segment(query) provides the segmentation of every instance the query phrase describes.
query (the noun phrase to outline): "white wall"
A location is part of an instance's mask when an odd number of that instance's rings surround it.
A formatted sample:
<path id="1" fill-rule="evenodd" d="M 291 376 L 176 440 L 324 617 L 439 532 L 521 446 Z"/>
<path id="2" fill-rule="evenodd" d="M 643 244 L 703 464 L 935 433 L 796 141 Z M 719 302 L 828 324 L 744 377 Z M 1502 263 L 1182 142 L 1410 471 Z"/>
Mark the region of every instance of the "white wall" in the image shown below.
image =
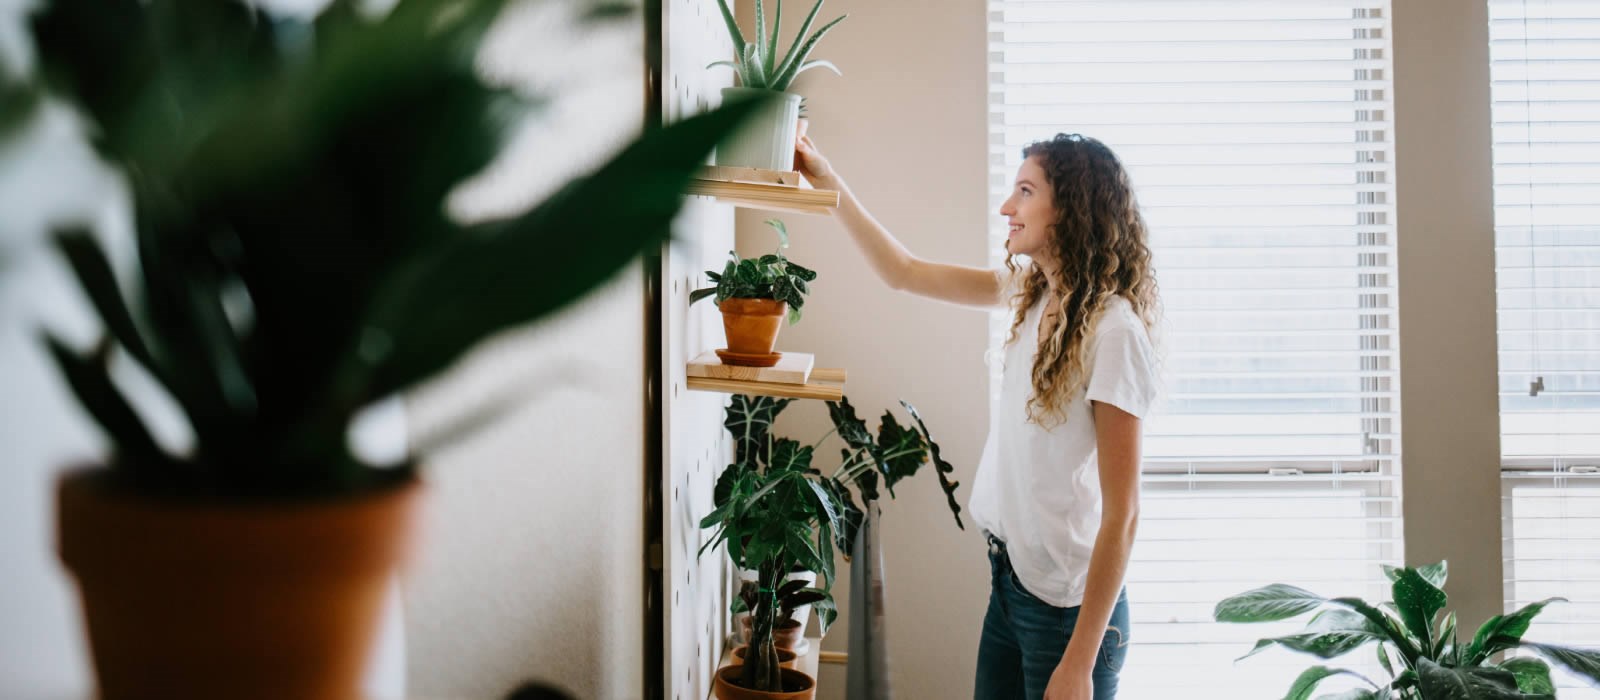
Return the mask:
<path id="1" fill-rule="evenodd" d="M 642 270 L 636 265 L 624 271 L 610 287 L 556 318 L 493 340 L 444 378 L 407 397 L 413 436 L 425 436 L 484 399 L 515 395 L 513 410 L 472 438 L 430 458 L 427 474 L 434 492 L 422 560 L 405 585 L 410 692 L 421 698 L 500 698 L 529 678 L 552 682 L 585 699 L 642 697 L 644 400 L 645 307 Z M 642 25 L 633 20 L 587 36 L 574 28 L 561 3 L 523 2 L 492 34 L 482 60 L 488 72 L 519 84 L 556 89 L 558 101 L 520 135 L 487 174 L 459 192 L 452 209 L 467 219 L 519 212 L 636 135 L 644 119 Z M 591 225 L 570 233 L 607 245 L 606 212 L 596 211 Z"/>

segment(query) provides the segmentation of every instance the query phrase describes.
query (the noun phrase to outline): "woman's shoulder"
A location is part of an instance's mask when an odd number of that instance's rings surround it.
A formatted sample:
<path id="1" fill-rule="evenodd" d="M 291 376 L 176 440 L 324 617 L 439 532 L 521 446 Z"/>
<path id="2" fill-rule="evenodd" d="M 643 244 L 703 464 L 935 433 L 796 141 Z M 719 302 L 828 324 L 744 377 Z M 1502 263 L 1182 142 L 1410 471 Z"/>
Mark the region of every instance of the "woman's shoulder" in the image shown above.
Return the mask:
<path id="1" fill-rule="evenodd" d="M 1135 335 L 1144 338 L 1148 343 L 1149 333 L 1144 323 L 1128 299 L 1119 295 L 1110 298 L 1105 304 L 1100 313 L 1100 317 L 1094 328 L 1096 335 L 1104 335 L 1115 332 L 1130 331 Z"/>

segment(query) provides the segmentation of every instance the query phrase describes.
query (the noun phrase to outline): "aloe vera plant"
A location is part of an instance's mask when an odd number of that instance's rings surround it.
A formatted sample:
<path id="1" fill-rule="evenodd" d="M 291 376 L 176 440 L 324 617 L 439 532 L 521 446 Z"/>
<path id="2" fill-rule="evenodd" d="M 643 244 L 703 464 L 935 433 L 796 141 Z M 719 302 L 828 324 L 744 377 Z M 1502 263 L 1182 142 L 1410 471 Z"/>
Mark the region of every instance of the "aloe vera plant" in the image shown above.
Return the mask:
<path id="1" fill-rule="evenodd" d="M 561 309 L 667 238 L 690 177 L 716 145 L 753 111 L 746 101 L 646 133 L 610 161 L 517 216 L 463 224 L 446 212 L 446 198 L 459 183 L 488 166 L 518 118 L 546 101 L 483 82 L 475 66 L 477 47 L 507 0 L 400 0 L 383 16 L 369 16 L 356 0 L 334 0 L 312 20 L 277 17 L 237 0 L 52 0 L 31 20 L 41 77 L 28 83 L 76 106 L 90 124 L 100 155 L 126 177 L 133 202 L 140 273 L 131 285 L 120 281 L 94 237 L 80 228 L 66 228 L 56 239 L 110 337 L 86 355 L 47 333 L 48 348 L 80 401 L 111 438 L 108 480 L 130 491 L 216 499 L 289 500 L 341 496 L 383 486 L 412 472 L 414 464 L 370 465 L 353 454 L 346 437 L 358 410 L 445 371 L 481 339 Z M 173 398 L 194 431 L 194 449 L 177 453 L 158 443 L 107 368 L 115 348 L 143 369 Z M 597 211 L 607 219 L 605 242 L 575 232 L 590 230 Z M 616 15 L 615 3 L 593 3 L 596 18 Z"/>
<path id="2" fill-rule="evenodd" d="M 766 30 L 766 15 L 763 0 L 755 0 L 755 38 L 748 42 L 726 0 L 717 0 L 735 49 L 734 59 L 714 62 L 706 67 L 726 66 L 735 69 L 742 87 L 786 91 L 798 76 L 813 68 L 825 68 L 837 75 L 842 75 L 838 68 L 827 60 L 807 60 L 819 40 L 849 15 L 839 16 L 807 37 L 824 1 L 818 0 L 809 13 L 788 52 L 779 59 L 779 41 L 781 28 L 782 0 L 778 0 L 770 34 Z"/>
<path id="3" fill-rule="evenodd" d="M 1318 700 L 1508 700 L 1556 697 L 1549 661 L 1558 664 L 1600 688 L 1600 651 L 1536 643 L 1523 638 L 1534 618 L 1560 597 L 1535 602 L 1507 615 L 1497 615 L 1483 624 L 1466 644 L 1459 638 L 1456 613 L 1442 614 L 1449 600 L 1443 589 L 1447 579 L 1447 562 L 1415 568 L 1382 567 L 1392 586 L 1393 601 L 1376 606 L 1352 597 L 1326 598 L 1295 586 L 1275 584 L 1230 597 L 1216 605 L 1214 616 L 1219 622 L 1274 622 L 1316 612 L 1302 633 L 1260 640 L 1244 659 L 1274 645 L 1329 660 L 1375 644 L 1377 659 L 1391 677 L 1380 683 L 1352 670 L 1315 666 L 1304 671 L 1294 682 L 1287 696 L 1288 700 L 1306 700 L 1324 680 L 1337 676 L 1357 677 L 1371 687 L 1322 696 Z M 1517 656 L 1495 661 L 1496 656 L 1520 648 L 1537 656 Z"/>

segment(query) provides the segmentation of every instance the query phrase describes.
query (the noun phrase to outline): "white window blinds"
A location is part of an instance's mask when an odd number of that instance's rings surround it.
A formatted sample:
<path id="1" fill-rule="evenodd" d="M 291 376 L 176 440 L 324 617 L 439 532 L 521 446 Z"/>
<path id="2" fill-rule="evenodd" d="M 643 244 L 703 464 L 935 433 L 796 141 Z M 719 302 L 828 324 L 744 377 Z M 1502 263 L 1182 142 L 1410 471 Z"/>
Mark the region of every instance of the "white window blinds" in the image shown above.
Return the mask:
<path id="1" fill-rule="evenodd" d="M 991 0 L 989 62 L 991 209 L 1007 196 L 1027 142 L 1073 131 L 1106 141 L 1129 167 L 1151 234 L 1165 307 L 1166 399 L 1146 426 L 1145 498 L 1129 588 L 1134 618 L 1134 647 L 1121 698 L 1282 696 L 1305 660 L 1273 651 L 1234 665 L 1256 640 L 1297 626 L 1231 626 L 1209 621 L 1214 603 L 1229 595 L 1280 580 L 1332 595 L 1387 596 L 1379 565 L 1400 560 L 1396 462 L 1398 421 L 1388 2 L 1380 0 L 1115 0 Z M 1005 221 L 995 216 L 990 238 L 994 263 L 1004 259 Z M 1000 345 L 1010 319 L 997 316 L 991 343 Z"/>
<path id="2" fill-rule="evenodd" d="M 1600 475 L 1600 347 L 1600 0 L 1490 0 L 1490 20 L 1500 374 L 1507 607 L 1553 596 L 1567 597 L 1573 602 L 1550 607 L 1528 634 L 1530 638 L 1574 645 L 1600 645 Z M 1562 698 L 1600 698 L 1600 693 L 1567 676 L 1557 674 Z"/>

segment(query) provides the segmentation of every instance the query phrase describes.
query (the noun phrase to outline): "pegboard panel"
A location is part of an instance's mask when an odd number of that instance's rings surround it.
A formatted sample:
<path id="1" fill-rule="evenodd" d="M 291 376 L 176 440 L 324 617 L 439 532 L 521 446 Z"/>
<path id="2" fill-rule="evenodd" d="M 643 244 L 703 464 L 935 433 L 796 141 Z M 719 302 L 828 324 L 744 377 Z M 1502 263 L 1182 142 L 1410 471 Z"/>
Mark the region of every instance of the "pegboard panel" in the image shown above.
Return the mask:
<path id="1" fill-rule="evenodd" d="M 697 526 L 700 519 L 711 511 L 714 480 L 732 459 L 732 447 L 722 426 L 726 395 L 686 389 L 686 363 L 703 352 L 724 346 L 720 315 L 708 300 L 689 308 L 689 293 L 707 283 L 703 271 L 721 268 L 726 255 L 734 248 L 734 215 L 731 207 L 704 197 L 691 197 L 675 225 L 675 241 L 662 262 L 664 417 L 663 435 L 665 516 L 663 564 L 666 649 L 664 661 L 666 699 L 699 700 L 709 697 L 711 680 L 728 639 L 727 604 L 732 578 L 725 554 L 710 552 L 702 559 L 695 556 L 708 535 Z M 733 85 L 731 71 L 706 69 L 707 64 L 730 57 L 734 51 L 715 0 L 663 0 L 662 115 L 668 123 L 719 105 L 721 88 Z"/>

